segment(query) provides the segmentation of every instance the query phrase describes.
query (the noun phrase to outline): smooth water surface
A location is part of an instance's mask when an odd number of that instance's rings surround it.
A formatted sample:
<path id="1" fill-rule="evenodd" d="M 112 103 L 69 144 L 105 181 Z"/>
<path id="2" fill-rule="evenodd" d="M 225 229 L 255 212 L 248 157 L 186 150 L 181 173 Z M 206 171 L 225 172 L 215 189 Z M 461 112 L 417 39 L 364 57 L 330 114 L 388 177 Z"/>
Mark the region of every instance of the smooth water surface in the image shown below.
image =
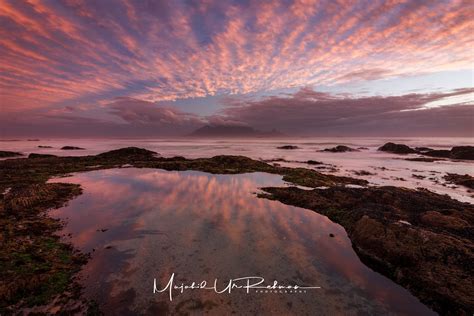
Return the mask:
<path id="1" fill-rule="evenodd" d="M 82 173 L 52 181 L 80 183 L 85 191 L 65 207 L 52 211 L 52 215 L 68 221 L 62 233 L 72 235 L 71 242 L 84 251 L 92 253 L 92 258 L 80 274 L 81 282 L 85 287 L 85 295 L 98 301 L 106 313 L 115 315 L 180 313 L 222 315 L 232 314 L 285 315 L 365 315 L 369 314 L 428 315 L 433 313 L 406 290 L 362 264 L 355 253 L 343 228 L 315 212 L 260 198 L 255 195 L 260 186 L 285 186 L 280 176 L 261 173 L 234 175 L 215 175 L 191 171 L 181 172 L 150 169 L 123 168 Z M 189 284 L 193 281 L 213 283 L 216 278 L 222 286 L 230 279 L 249 276 L 265 277 L 265 284 L 272 284 L 275 279 L 281 284 L 322 287 L 301 293 L 258 293 L 254 291 L 234 290 L 230 293 L 218 294 L 210 290 L 188 290 L 181 294 L 175 290 L 172 303 L 166 293 L 153 293 L 153 278 L 160 286 L 165 286 L 173 272 L 176 282 Z"/>

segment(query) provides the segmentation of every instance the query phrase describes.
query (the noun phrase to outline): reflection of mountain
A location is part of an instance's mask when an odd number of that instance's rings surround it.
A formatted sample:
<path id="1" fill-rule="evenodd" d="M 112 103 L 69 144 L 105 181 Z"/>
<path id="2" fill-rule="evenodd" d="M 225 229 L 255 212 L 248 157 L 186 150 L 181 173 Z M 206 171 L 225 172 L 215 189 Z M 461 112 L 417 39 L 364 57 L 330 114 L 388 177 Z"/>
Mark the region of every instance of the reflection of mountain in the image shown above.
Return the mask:
<path id="1" fill-rule="evenodd" d="M 206 125 L 196 130 L 190 134 L 190 136 L 199 137 L 280 137 L 285 135 L 274 129 L 268 132 L 262 131 L 257 130 L 251 127 L 243 126 L 237 126 L 215 125 Z"/>

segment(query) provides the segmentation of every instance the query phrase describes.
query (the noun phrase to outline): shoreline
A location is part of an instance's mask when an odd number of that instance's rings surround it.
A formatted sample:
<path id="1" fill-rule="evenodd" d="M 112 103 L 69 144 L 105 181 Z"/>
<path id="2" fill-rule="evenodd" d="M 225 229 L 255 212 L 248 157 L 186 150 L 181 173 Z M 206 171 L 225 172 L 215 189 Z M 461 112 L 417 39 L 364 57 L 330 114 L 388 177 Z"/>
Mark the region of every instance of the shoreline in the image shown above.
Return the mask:
<path id="1" fill-rule="evenodd" d="M 127 165 L 139 168 L 153 168 L 178 171 L 195 170 L 216 174 L 235 174 L 251 172 L 264 172 L 283 176 L 283 180 L 295 185 L 312 188 L 311 191 L 294 188 L 262 188 L 266 193 L 258 196 L 278 200 L 284 203 L 310 209 L 327 216 L 345 228 L 359 257 L 368 266 L 406 288 L 424 303 L 443 314 L 468 314 L 474 303 L 472 299 L 473 286 L 467 283 L 472 272 L 467 263 L 474 259 L 473 227 L 474 219 L 474 206 L 425 190 L 418 190 L 390 187 L 367 187 L 368 182 L 364 180 L 325 174 L 309 169 L 274 166 L 242 156 L 218 156 L 210 158 L 188 159 L 181 157 L 163 158 L 154 156 L 155 153 L 144 149 L 129 147 L 93 156 L 21 158 L 0 161 L 0 192 L 6 192 L 1 197 L 0 211 L 3 224 L 1 240 L 2 248 L 1 258 L 2 282 L 0 286 L 0 311 L 10 312 L 11 308 L 27 306 L 28 301 L 47 285 L 49 290 L 40 303 L 47 303 L 66 290 L 75 273 L 86 260 L 86 255 L 77 253 L 70 245 L 64 243 L 54 234 L 61 226 L 60 222 L 44 215 L 48 209 L 60 207 L 81 193 L 80 185 L 46 183 L 51 178 L 71 173 L 116 168 Z M 29 292 L 7 286 L 13 282 L 18 287 L 31 276 L 32 269 L 14 270 L 8 266 L 9 262 L 16 262 L 18 266 L 38 268 L 35 273 L 41 276 Z M 435 267 L 436 275 L 432 277 L 415 271 L 411 274 L 406 270 L 413 269 L 415 263 L 427 270 Z M 56 256 L 59 251 L 63 260 L 54 261 L 51 266 L 41 265 L 48 256 Z M 440 283 L 448 281 L 452 288 L 448 292 Z M 41 255 L 31 256 L 33 248 L 42 250 Z M 64 304 L 73 308 L 84 308 L 86 301 L 80 306 Z M 364 188 L 348 188 L 347 184 L 360 186 Z M 418 208 L 409 208 L 414 200 Z M 32 227 L 36 227 L 37 234 L 32 234 Z M 440 259 L 444 260 L 440 266 L 435 263 Z M 19 256 L 23 261 L 11 261 Z M 326 191 L 317 187 L 330 187 Z M 50 238 L 46 244 L 42 238 Z M 354 202 L 358 208 L 352 209 Z"/>

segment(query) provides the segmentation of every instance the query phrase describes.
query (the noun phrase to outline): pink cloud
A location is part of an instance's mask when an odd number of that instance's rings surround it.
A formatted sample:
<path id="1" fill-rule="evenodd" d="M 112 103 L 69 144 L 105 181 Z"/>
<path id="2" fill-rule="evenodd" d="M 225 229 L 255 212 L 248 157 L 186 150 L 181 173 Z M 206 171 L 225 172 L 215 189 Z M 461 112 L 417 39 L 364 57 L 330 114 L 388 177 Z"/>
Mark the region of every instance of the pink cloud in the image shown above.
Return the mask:
<path id="1" fill-rule="evenodd" d="M 474 88 L 456 90 L 451 92 L 424 94 L 409 94 L 398 96 L 378 96 L 364 97 L 348 96 L 342 97 L 313 91 L 308 88 L 303 88 L 292 95 L 286 96 L 276 96 L 250 101 L 239 101 L 235 98 L 217 117 L 266 130 L 276 128 L 290 134 L 317 135 L 345 135 L 380 136 L 393 135 L 397 136 L 410 135 L 436 136 L 441 135 L 474 136 L 474 103 L 458 104 L 436 108 L 429 108 L 423 107 L 429 103 L 451 97 L 469 95 L 474 93 Z"/>
<path id="2" fill-rule="evenodd" d="M 197 4 L 147 2 L 122 0 L 112 6 L 107 2 L 88 2 L 84 1 L 46 2 L 37 0 L 25 2 L 2 0 L 0 4 L 0 51 L 1 55 L 0 92 L 3 112 L 17 112 L 50 107 L 59 102 L 71 102 L 86 98 L 104 100 L 123 95 L 150 101 L 169 100 L 223 94 L 241 94 L 320 84 L 328 85 L 356 80 L 369 80 L 411 74 L 470 68 L 474 59 L 472 52 L 474 23 L 472 17 L 474 6 L 473 1 L 372 1 L 368 2 L 348 1 L 295 1 L 288 5 L 278 1 L 251 1 L 243 6 L 222 1 L 208 1 Z"/>

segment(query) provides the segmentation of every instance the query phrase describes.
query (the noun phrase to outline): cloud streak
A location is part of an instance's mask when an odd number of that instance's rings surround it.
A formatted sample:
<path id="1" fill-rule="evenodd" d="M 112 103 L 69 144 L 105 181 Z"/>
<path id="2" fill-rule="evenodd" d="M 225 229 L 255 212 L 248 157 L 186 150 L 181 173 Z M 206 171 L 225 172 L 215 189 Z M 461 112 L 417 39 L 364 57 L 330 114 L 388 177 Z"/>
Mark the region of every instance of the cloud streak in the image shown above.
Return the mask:
<path id="1" fill-rule="evenodd" d="M 229 100 L 229 106 L 222 110 L 217 116 L 224 120 L 228 120 L 263 129 L 270 129 L 277 128 L 289 134 L 323 136 L 332 135 L 359 136 L 384 136 L 388 135 L 401 136 L 443 136 L 474 136 L 474 101 L 442 107 L 430 108 L 425 107 L 430 103 L 453 97 L 471 95 L 471 100 L 474 93 L 474 88 L 459 89 L 451 92 L 423 94 L 409 94 L 398 96 L 373 96 L 369 97 L 341 96 L 317 92 L 306 87 L 293 94 L 288 96 L 276 96 L 250 101 Z"/>
<path id="2" fill-rule="evenodd" d="M 115 2 L 74 0 L 48 1 L 33 0 L 23 1 L 0 0 L 0 97 L 3 113 L 53 108 L 59 104 L 94 103 L 103 104 L 120 95 L 147 101 L 170 100 L 211 95 L 242 94 L 318 84 L 331 84 L 429 72 L 470 68 L 474 60 L 472 52 L 474 23 L 472 18 L 474 7 L 473 1 L 310 1 L 247 1 L 240 3 L 233 1 L 136 1 L 124 0 Z M 116 109 L 116 113 L 124 119 L 131 118 L 125 109 Z M 158 119 L 171 119 L 173 115 L 162 110 Z"/>
<path id="3" fill-rule="evenodd" d="M 132 98 L 118 98 L 102 107 L 106 114 L 98 117 L 87 115 L 88 109 L 80 110 L 70 107 L 45 112 L 36 112 L 29 116 L 16 117 L 12 114 L 0 118 L 0 134 L 7 136 L 55 136 L 59 135 L 78 136 L 152 137 L 169 136 L 184 136 L 205 125 L 247 126 L 266 131 L 276 129 L 290 136 L 469 136 L 474 137 L 474 102 L 470 101 L 441 107 L 427 107 L 432 103 L 455 97 L 465 97 L 474 95 L 474 88 L 458 89 L 450 92 L 421 94 L 408 94 L 397 96 L 375 96 L 365 97 L 346 95 L 337 95 L 315 91 L 309 88 L 303 88 L 292 94 L 253 99 L 234 97 L 225 98 L 226 106 L 215 115 L 205 116 L 184 112 L 172 107 Z"/>

